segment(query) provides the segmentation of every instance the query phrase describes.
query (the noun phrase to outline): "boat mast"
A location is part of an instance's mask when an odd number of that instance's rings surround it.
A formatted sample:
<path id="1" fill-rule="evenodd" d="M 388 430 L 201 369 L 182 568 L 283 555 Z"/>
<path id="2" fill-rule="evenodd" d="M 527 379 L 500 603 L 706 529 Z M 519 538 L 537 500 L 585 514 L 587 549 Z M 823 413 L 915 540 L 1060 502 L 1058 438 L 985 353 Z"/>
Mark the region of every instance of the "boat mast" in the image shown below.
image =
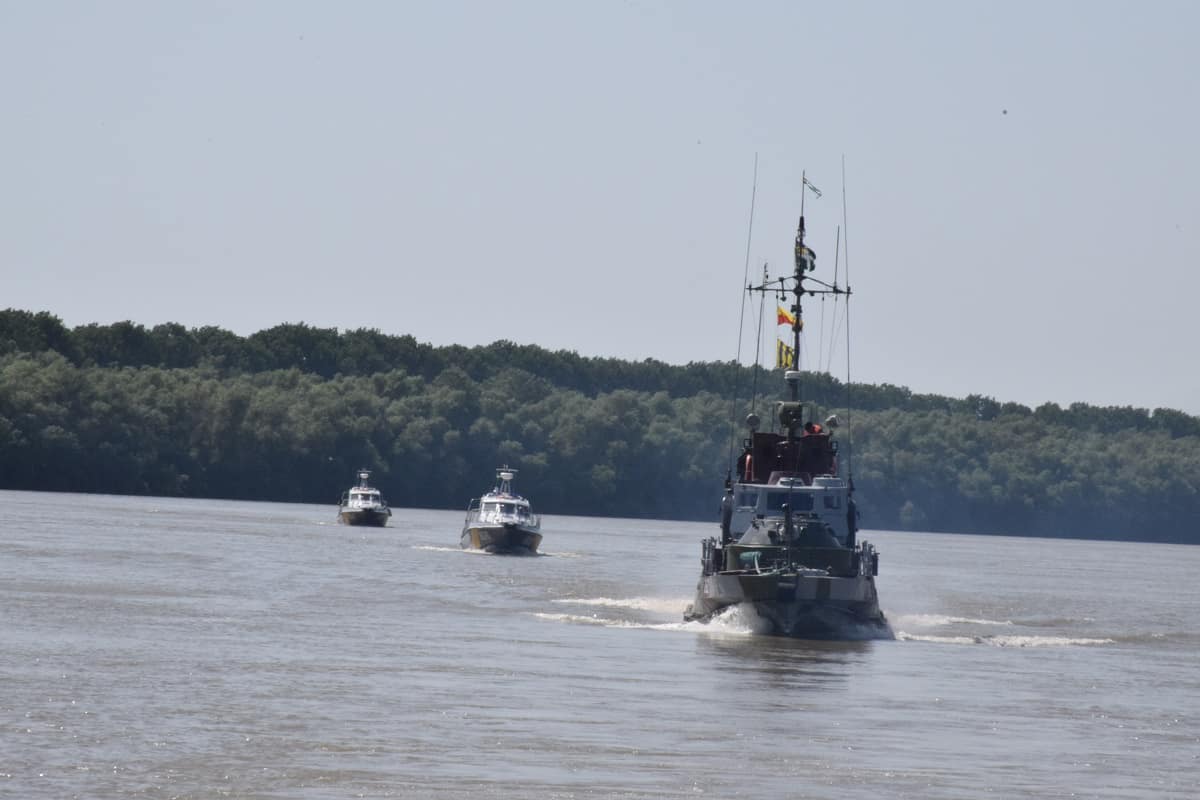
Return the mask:
<path id="1" fill-rule="evenodd" d="M 800 341 L 803 328 L 802 307 L 801 299 L 806 290 L 803 284 L 806 271 L 815 270 L 815 255 L 804 242 L 805 232 L 805 211 L 806 190 L 810 189 L 819 196 L 819 190 L 808 181 L 805 171 L 802 171 L 801 196 L 801 210 L 797 228 L 794 252 L 794 268 L 792 292 L 794 296 L 794 301 L 791 307 L 792 317 L 793 350 L 791 369 L 786 372 L 785 378 L 789 388 L 790 400 L 798 403 L 802 401 L 800 381 L 801 377 L 801 346 Z"/>
<path id="2" fill-rule="evenodd" d="M 807 274 L 815 270 L 816 255 L 805 243 L 806 230 L 804 208 L 806 191 L 812 191 L 818 198 L 821 194 L 802 171 L 801 210 L 796 231 L 794 254 L 794 272 L 790 278 L 785 276 L 772 280 L 765 276 L 762 285 L 746 287 L 748 291 L 771 292 L 783 297 L 789 291 L 794 298 L 789 309 L 792 315 L 792 351 L 790 361 L 785 367 L 785 379 L 788 385 L 790 401 L 797 404 L 802 401 L 801 382 L 801 335 L 803 330 L 802 299 L 803 295 L 850 295 L 849 285 L 843 288 L 838 284 L 836 274 L 832 284 Z M 805 285 L 806 281 L 814 285 Z"/>
<path id="3" fill-rule="evenodd" d="M 786 375 L 791 401 L 801 402 L 800 383 L 800 341 L 803 324 L 801 299 L 805 291 L 803 285 L 805 268 L 810 268 L 814 257 L 804 243 L 805 225 L 802 200 L 802 211 L 799 219 L 795 243 L 795 269 L 793 277 L 794 283 L 792 290 L 794 301 L 790 309 L 793 316 L 792 328 L 793 338 L 793 348 L 791 369 L 795 374 Z"/>

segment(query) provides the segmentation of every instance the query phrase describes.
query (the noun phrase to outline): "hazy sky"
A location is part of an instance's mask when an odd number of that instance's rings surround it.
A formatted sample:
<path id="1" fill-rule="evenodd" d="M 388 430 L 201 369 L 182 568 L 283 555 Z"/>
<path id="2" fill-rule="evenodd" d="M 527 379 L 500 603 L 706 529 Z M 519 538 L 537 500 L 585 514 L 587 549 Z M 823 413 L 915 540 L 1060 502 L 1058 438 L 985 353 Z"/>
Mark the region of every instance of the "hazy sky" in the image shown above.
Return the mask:
<path id="1" fill-rule="evenodd" d="M 481 344 L 502 338 L 594 355 L 684 363 L 735 357 L 755 153 L 759 166 L 751 261 L 788 270 L 804 170 L 825 195 L 806 200 L 811 243 L 830 272 L 841 218 L 841 159 L 846 163 L 854 379 L 958 396 L 978 393 L 1034 405 L 1050 401 L 1200 410 L 1200 372 L 1191 360 L 1200 329 L 1200 92 L 1200 4 L 1189 2 L 351 2 L 0 2 L 0 306 L 49 311 L 71 326 L 91 322 L 214 324 L 245 335 L 286 321 L 346 329 L 369 327 L 438 344 Z M 822 308 L 814 302 L 806 315 L 814 328 Z M 837 351 L 834 372 L 844 376 L 844 351 Z"/>

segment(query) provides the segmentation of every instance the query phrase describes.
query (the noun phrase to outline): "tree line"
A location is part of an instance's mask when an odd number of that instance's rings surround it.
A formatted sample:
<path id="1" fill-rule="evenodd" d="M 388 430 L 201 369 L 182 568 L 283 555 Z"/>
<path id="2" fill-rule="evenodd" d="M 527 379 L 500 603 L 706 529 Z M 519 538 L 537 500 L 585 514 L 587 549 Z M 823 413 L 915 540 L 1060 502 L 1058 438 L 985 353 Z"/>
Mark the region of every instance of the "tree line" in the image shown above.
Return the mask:
<path id="1" fill-rule="evenodd" d="M 749 398 L 753 369 L 728 362 L 674 365 L 587 357 L 503 341 L 481 347 L 434 347 L 409 337 L 285 324 L 244 337 L 214 327 L 142 326 L 129 322 L 68 328 L 52 314 L 0 310 L 0 488 L 214 497 L 331 503 L 365 466 L 395 506 L 459 508 L 491 485 L 495 466 L 505 462 L 521 469 L 521 484 L 542 512 L 713 520 L 732 446 L 745 434 L 729 424 L 752 409 L 768 418 L 770 397 Z M 850 411 L 852 438 L 843 433 L 843 470 L 851 470 L 866 527 L 1200 543 L 1200 419 L 1176 410 L 1047 404 L 1034 408 L 976 395 L 960 398 L 914 393 L 901 386 L 844 384 L 825 374 L 804 377 L 813 418 Z M 771 373 L 756 380 L 772 396 L 783 381 Z"/>

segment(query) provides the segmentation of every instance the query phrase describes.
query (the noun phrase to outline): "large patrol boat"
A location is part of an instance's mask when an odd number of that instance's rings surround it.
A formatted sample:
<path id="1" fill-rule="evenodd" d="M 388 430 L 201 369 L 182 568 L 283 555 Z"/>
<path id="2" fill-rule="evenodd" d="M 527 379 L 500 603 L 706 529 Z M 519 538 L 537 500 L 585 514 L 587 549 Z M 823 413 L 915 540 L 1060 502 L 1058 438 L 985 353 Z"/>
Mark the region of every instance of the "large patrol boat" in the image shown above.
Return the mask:
<path id="1" fill-rule="evenodd" d="M 756 292 L 792 294 L 790 313 L 780 315 L 790 321 L 793 346 L 784 365 L 789 399 L 775 403 L 775 424 L 762 431 L 760 418 L 753 413 L 745 420 L 750 433 L 736 462 L 736 473 L 727 479 L 721 506 L 720 537 L 702 541 L 701 572 L 694 601 L 685 611 L 684 620 L 707 622 L 730 607 L 747 604 L 775 635 L 828 639 L 890 638 L 894 635 L 879 605 L 874 579 L 879 567 L 879 554 L 869 542 L 858 540 L 858 512 L 854 503 L 852 479 L 839 476 L 838 443 L 831 434 L 840 421 L 833 415 L 821 423 L 807 419 L 801 395 L 800 347 L 802 326 L 801 301 L 804 295 L 850 295 L 850 289 L 809 276 L 815 268 L 815 254 L 805 243 L 805 221 L 801 212 L 795 242 L 795 273 L 747 289 Z"/>

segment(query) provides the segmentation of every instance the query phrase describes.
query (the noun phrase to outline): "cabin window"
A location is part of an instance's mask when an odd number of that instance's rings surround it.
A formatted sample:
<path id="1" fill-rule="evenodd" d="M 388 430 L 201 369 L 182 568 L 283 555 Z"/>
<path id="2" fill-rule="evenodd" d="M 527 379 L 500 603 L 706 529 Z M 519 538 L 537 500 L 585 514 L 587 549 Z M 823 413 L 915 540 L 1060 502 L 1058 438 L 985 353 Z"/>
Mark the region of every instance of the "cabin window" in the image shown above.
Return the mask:
<path id="1" fill-rule="evenodd" d="M 782 512 L 783 504 L 788 504 L 791 511 L 795 512 L 804 511 L 811 511 L 813 507 L 813 499 L 810 493 L 770 492 L 767 498 L 767 511 Z"/>
<path id="2" fill-rule="evenodd" d="M 841 508 L 840 497 L 836 495 L 828 494 L 824 496 L 824 507 L 827 509 L 836 509 Z"/>
<path id="3" fill-rule="evenodd" d="M 738 495 L 736 505 L 740 507 L 756 507 L 758 502 L 758 496 L 757 492 L 743 492 Z"/>

